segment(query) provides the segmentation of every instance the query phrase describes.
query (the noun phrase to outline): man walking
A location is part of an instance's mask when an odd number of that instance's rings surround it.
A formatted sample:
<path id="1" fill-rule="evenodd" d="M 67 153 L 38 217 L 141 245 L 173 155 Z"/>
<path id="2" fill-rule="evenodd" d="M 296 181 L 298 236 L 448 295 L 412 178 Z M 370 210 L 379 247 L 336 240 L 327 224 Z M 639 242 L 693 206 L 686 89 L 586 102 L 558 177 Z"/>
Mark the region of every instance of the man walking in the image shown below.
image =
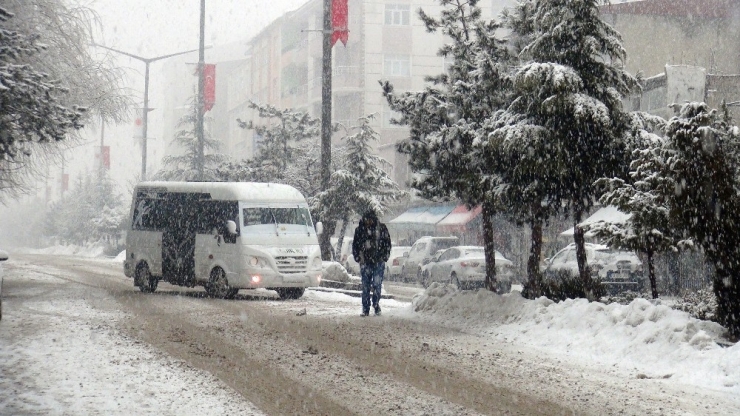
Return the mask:
<path id="1" fill-rule="evenodd" d="M 384 275 L 385 265 L 390 255 L 391 249 L 390 235 L 385 224 L 380 223 L 374 211 L 370 210 L 364 214 L 359 224 L 355 230 L 352 246 L 352 253 L 355 260 L 360 266 L 360 271 L 362 282 L 362 316 L 369 316 L 371 298 L 370 294 L 372 289 L 372 303 L 376 315 L 380 315 L 381 311 L 379 303 L 381 297 L 382 283 Z"/>

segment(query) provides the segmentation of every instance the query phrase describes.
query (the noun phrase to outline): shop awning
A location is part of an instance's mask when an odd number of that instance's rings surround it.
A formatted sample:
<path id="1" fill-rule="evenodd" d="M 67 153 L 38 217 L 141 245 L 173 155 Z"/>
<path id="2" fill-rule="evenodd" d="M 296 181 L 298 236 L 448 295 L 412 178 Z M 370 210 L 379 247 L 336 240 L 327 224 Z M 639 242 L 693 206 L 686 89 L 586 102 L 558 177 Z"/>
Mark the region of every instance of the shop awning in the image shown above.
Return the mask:
<path id="1" fill-rule="evenodd" d="M 600 209 L 579 224 L 581 226 L 593 224 L 601 221 L 618 224 L 624 224 L 630 217 L 632 215 L 619 211 L 617 207 L 611 206 L 607 206 Z M 572 238 L 574 233 L 574 228 L 572 227 L 561 233 L 559 237 Z M 593 233 L 589 232 L 585 232 L 585 237 L 589 238 L 593 237 Z"/>
<path id="2" fill-rule="evenodd" d="M 405 230 L 425 232 L 434 232 L 437 224 L 455 209 L 455 205 L 446 205 L 444 206 L 437 206 L 417 207 L 411 208 L 387 223 L 388 227 L 398 230 Z"/>
<path id="3" fill-rule="evenodd" d="M 479 206 L 475 207 L 471 210 L 465 205 L 459 205 L 448 215 L 437 224 L 437 227 L 444 232 L 464 232 L 467 224 L 481 214 L 482 208 Z"/>

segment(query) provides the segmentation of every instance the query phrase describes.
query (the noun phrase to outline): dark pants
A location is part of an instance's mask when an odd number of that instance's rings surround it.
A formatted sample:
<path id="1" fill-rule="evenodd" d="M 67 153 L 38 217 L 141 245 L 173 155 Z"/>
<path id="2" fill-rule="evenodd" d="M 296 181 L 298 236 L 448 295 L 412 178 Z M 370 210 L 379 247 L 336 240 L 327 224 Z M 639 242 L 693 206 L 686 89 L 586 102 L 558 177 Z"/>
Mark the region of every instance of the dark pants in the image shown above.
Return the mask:
<path id="1" fill-rule="evenodd" d="M 371 303 L 370 294 L 372 290 L 372 304 L 374 307 L 378 307 L 381 294 L 383 278 L 384 278 L 385 265 L 382 261 L 378 263 L 361 265 L 360 271 L 362 282 L 362 302 L 363 312 L 369 312 Z"/>

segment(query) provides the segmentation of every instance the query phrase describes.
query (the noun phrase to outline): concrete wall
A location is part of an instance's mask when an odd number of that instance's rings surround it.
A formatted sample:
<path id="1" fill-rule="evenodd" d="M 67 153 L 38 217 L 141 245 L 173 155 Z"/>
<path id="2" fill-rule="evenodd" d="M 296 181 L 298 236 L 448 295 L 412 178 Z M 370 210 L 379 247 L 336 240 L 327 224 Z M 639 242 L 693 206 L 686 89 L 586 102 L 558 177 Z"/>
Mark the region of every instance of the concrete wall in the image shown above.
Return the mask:
<path id="1" fill-rule="evenodd" d="M 635 74 L 641 71 L 646 77 L 663 72 L 664 65 L 688 65 L 705 67 L 709 73 L 722 74 L 740 73 L 740 20 L 736 16 L 723 18 L 711 18 L 625 14 L 608 14 L 608 8 L 603 18 L 622 34 L 624 46 L 628 56 L 626 67 L 629 72 Z"/>

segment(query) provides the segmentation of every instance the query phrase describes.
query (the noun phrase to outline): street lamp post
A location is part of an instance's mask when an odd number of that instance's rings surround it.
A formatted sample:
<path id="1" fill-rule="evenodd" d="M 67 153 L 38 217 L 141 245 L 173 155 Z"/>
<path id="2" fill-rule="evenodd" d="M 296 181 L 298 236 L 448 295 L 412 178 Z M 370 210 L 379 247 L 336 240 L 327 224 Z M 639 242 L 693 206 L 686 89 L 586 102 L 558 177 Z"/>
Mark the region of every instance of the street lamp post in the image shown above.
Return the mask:
<path id="1" fill-rule="evenodd" d="M 147 149 L 148 110 L 149 73 L 150 64 L 156 61 L 180 55 L 198 51 L 198 49 L 189 50 L 155 57 L 151 58 L 147 58 L 112 48 L 97 44 L 93 44 L 95 46 L 115 52 L 143 62 L 145 63 L 145 75 L 144 98 L 142 121 L 143 126 L 142 129 L 142 156 L 141 179 L 142 181 L 146 180 Z"/>

